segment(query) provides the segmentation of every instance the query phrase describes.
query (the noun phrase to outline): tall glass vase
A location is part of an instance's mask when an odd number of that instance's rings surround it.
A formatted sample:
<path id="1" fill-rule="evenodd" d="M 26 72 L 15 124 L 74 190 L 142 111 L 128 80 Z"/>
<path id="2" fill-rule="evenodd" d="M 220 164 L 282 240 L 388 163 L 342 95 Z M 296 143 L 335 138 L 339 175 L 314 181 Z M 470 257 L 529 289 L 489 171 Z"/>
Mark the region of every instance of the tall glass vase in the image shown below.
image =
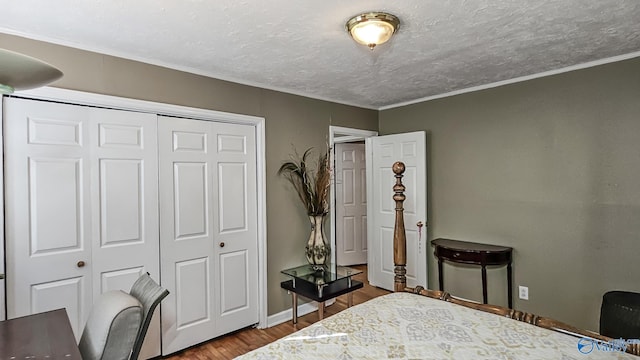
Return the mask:
<path id="1" fill-rule="evenodd" d="M 316 270 L 323 270 L 330 254 L 330 248 L 327 242 L 324 232 L 324 225 L 325 215 L 319 215 L 311 216 L 310 214 L 309 219 L 311 223 L 311 231 L 309 239 L 305 249 L 308 262 Z"/>

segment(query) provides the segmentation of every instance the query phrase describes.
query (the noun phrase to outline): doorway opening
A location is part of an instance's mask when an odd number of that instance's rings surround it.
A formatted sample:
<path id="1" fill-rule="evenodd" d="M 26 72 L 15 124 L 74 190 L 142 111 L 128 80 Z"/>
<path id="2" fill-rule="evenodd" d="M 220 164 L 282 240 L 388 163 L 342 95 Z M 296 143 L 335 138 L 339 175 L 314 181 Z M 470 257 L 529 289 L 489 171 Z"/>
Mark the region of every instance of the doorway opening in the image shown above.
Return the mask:
<path id="1" fill-rule="evenodd" d="M 331 203 L 330 222 L 331 246 L 334 250 L 331 254 L 331 262 L 338 265 L 358 265 L 368 263 L 367 255 L 366 216 L 366 182 L 365 139 L 377 135 L 376 131 L 330 126 L 330 134 L 331 160 L 334 170 L 334 176 L 331 184 L 330 199 Z"/>

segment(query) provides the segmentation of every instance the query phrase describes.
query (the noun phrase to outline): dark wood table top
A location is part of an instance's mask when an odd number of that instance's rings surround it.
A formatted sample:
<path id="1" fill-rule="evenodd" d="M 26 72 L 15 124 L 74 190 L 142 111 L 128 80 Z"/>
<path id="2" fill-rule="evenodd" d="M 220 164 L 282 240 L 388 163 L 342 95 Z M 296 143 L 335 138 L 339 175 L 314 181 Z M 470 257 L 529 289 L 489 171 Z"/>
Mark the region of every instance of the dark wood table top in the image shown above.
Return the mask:
<path id="1" fill-rule="evenodd" d="M 511 247 L 478 243 L 456 240 L 441 238 L 430 241 L 434 245 L 453 250 L 476 252 L 510 252 L 513 250 Z"/>
<path id="2" fill-rule="evenodd" d="M 22 317 L 0 322 L 0 359 L 49 359 L 82 360 L 69 320 L 65 308 Z"/>

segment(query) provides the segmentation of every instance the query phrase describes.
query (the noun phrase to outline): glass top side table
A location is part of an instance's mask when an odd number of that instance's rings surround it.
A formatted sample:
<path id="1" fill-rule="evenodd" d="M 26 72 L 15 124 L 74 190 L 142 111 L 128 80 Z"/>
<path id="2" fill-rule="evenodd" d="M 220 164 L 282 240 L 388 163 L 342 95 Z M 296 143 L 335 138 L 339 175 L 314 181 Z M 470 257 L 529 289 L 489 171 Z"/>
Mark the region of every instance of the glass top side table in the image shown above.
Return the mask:
<path id="1" fill-rule="evenodd" d="M 281 287 L 291 292 L 292 298 L 293 324 L 297 323 L 297 299 L 298 295 L 318 302 L 319 319 L 322 320 L 324 316 L 324 302 L 340 295 L 347 294 L 348 298 L 348 307 L 352 306 L 353 300 L 352 291 L 363 287 L 363 283 L 352 279 L 352 276 L 362 274 L 361 270 L 351 268 L 342 266 L 331 266 L 319 271 L 314 270 L 311 265 L 304 265 L 289 269 L 282 270 L 282 273 L 291 277 L 293 279 L 281 282 Z"/>

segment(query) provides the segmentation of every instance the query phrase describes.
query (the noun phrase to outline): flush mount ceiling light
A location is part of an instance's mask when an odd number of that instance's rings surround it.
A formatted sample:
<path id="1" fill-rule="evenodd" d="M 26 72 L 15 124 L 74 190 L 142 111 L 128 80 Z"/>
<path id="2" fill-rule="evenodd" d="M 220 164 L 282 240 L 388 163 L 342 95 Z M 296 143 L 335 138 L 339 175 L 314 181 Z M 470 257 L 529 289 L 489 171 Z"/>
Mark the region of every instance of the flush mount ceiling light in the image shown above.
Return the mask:
<path id="1" fill-rule="evenodd" d="M 395 16 L 391 14 L 382 12 L 371 12 L 355 16 L 346 22 L 346 28 L 355 41 L 359 43 L 368 46 L 372 51 L 375 46 L 386 43 L 398 29 L 400 25 L 399 19 Z"/>
<path id="2" fill-rule="evenodd" d="M 0 49 L 0 94 L 10 94 L 17 90 L 24 90 L 43 86 L 62 77 L 63 73 L 59 70 L 51 65 L 42 61 L 29 56 L 3 49 Z"/>

